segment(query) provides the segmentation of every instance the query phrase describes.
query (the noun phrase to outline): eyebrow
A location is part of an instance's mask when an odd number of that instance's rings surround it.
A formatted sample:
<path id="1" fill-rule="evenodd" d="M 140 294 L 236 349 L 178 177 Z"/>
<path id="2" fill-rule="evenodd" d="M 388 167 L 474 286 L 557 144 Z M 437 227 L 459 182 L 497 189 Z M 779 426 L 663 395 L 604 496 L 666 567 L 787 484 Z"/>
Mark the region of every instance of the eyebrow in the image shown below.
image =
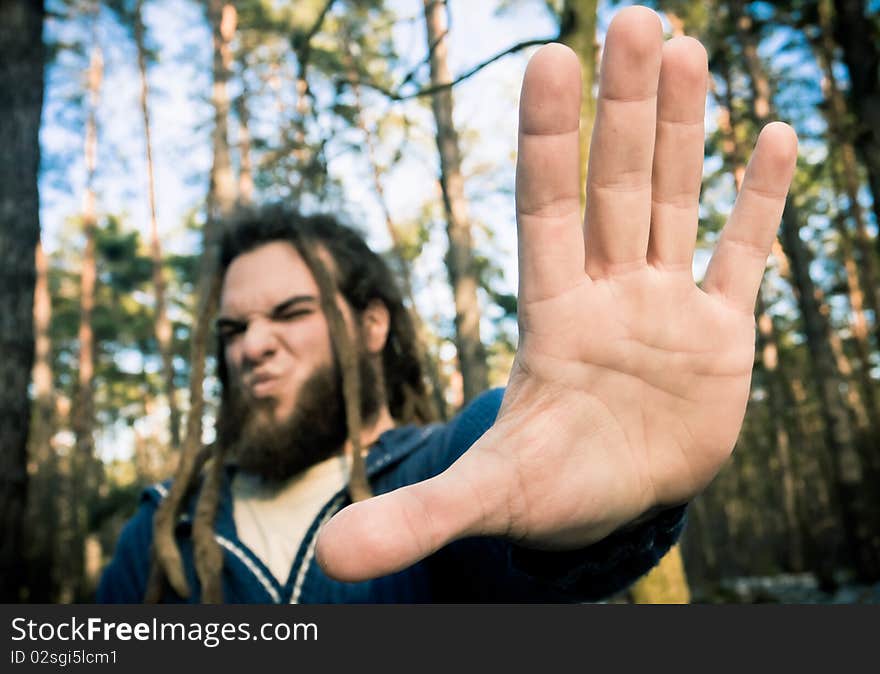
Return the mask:
<path id="1" fill-rule="evenodd" d="M 277 318 L 289 310 L 301 304 L 317 303 L 317 298 L 313 295 L 295 295 L 275 305 L 268 314 L 270 318 Z M 238 320 L 233 318 L 221 316 L 215 322 L 215 328 L 219 329 L 225 327 L 235 327 L 244 325 L 247 321 Z"/>

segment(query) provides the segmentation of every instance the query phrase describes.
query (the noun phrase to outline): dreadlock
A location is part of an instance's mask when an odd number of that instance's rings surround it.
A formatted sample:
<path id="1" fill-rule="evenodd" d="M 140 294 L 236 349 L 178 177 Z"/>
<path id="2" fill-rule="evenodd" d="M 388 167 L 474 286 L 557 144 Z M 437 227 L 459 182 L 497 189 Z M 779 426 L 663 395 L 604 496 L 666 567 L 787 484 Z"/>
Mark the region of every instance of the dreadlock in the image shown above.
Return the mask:
<path id="1" fill-rule="evenodd" d="M 327 319 L 333 350 L 340 368 L 349 444 L 352 449 L 348 489 L 352 502 L 371 497 L 361 445 L 361 405 L 357 353 L 335 298 L 339 292 L 357 316 L 374 300 L 382 301 L 389 313 L 389 333 L 382 355 L 384 392 L 391 416 L 400 424 L 427 424 L 437 416 L 426 386 L 413 320 L 386 262 L 370 249 L 357 231 L 327 214 L 305 216 L 280 204 L 240 211 L 225 230 L 221 244 L 218 278 L 224 275 L 234 258 L 271 242 L 284 241 L 294 246 L 313 275 L 318 286 L 322 311 Z M 199 489 L 193 528 L 194 560 L 205 604 L 223 602 L 221 583 L 222 552 L 214 537 L 214 525 L 223 477 L 223 467 L 227 449 L 220 440 L 207 448 L 185 446 L 170 494 L 160 505 L 154 518 L 154 541 L 150 574 L 144 601 L 159 602 L 167 584 L 185 598 L 189 592 L 180 555 L 174 537 L 174 526 L 188 496 Z M 228 376 L 222 344 L 218 336 L 217 373 L 223 387 L 223 396 L 228 395 Z M 332 265 L 324 264 L 324 254 L 329 255 Z M 204 469 L 205 475 L 199 488 L 199 478 Z"/>

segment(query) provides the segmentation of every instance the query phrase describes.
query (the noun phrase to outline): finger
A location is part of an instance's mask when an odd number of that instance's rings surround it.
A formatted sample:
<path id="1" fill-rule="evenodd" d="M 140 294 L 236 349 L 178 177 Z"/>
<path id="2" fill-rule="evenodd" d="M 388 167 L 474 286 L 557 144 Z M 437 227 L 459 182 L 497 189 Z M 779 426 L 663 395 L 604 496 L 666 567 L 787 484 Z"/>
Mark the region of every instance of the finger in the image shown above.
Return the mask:
<path id="1" fill-rule="evenodd" d="M 706 273 L 703 287 L 708 293 L 718 295 L 743 312 L 752 313 L 769 253 L 777 231 L 797 159 L 797 138 L 792 128 L 785 123 L 775 122 L 765 126 L 760 135 L 753 155 L 748 165 L 741 189 L 728 222 L 724 228 Z"/>
<path id="2" fill-rule="evenodd" d="M 580 65 L 575 53 L 563 45 L 551 44 L 540 49 L 530 60 L 524 77 L 520 101 L 516 193 L 519 261 L 519 299 L 521 303 L 556 295 L 583 279 L 583 236 L 581 225 L 578 136 L 580 97 Z"/>
<path id="3" fill-rule="evenodd" d="M 591 145 L 588 176 L 585 225 L 586 239 L 586 271 L 593 278 L 644 263 L 647 249 L 651 208 L 651 179 L 656 123 L 656 100 L 662 53 L 662 28 L 658 17 L 652 10 L 642 7 L 630 7 L 619 12 L 609 27 L 602 62 L 596 120 Z"/>
<path id="4" fill-rule="evenodd" d="M 651 264 L 665 268 L 683 268 L 690 273 L 697 231 L 704 150 L 704 122 L 708 75 L 706 50 L 698 40 L 680 36 L 664 44 L 658 91 L 657 124 L 652 176 L 652 204 L 648 259 Z"/>
<path id="5" fill-rule="evenodd" d="M 502 512 L 500 489 L 487 484 L 487 476 L 499 483 L 496 467 L 480 462 L 473 447 L 445 472 L 433 478 L 348 506 L 331 519 L 321 530 L 316 547 L 316 559 L 326 574 L 340 581 L 357 582 L 393 573 L 414 564 L 456 539 L 469 535 L 501 533 L 504 529 L 498 514 Z"/>

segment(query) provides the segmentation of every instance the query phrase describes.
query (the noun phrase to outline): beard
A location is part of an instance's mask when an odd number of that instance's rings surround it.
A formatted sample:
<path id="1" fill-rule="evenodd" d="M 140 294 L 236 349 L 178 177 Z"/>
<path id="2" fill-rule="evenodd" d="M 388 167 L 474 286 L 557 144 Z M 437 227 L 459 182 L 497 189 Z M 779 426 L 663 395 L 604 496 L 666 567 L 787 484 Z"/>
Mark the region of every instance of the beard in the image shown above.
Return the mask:
<path id="1" fill-rule="evenodd" d="M 241 470 L 261 477 L 266 482 L 276 483 L 285 481 L 307 468 L 340 453 L 349 434 L 340 368 L 334 355 L 334 364 L 320 367 L 304 382 L 294 408 L 286 418 L 275 419 L 275 402 L 272 398 L 256 399 L 237 380 L 226 384 L 218 418 L 218 439 Z M 384 392 L 374 367 L 365 353 L 359 353 L 357 358 L 359 371 L 361 420 L 364 425 L 370 423 L 379 412 Z"/>

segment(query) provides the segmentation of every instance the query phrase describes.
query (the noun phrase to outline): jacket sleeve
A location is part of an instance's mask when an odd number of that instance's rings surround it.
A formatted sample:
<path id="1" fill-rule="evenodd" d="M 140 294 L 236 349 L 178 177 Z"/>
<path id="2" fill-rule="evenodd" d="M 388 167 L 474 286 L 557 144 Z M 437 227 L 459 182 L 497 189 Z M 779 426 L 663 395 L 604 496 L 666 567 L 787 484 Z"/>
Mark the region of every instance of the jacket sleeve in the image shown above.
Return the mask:
<path id="1" fill-rule="evenodd" d="M 598 601 L 622 591 L 655 566 L 681 535 L 686 521 L 686 504 L 660 512 L 636 525 L 619 529 L 603 539 L 582 549 L 566 551 L 542 551 L 525 548 L 508 541 L 486 538 L 468 539 L 451 544 L 443 553 L 445 570 L 453 574 L 460 592 L 469 587 L 480 600 L 557 602 L 562 601 Z M 442 460 L 451 464 L 465 451 L 494 423 L 503 395 L 503 389 L 492 389 L 475 399 L 450 425 Z"/>
<path id="2" fill-rule="evenodd" d="M 112 559 L 102 574 L 95 596 L 96 603 L 142 603 L 146 587 L 150 564 L 150 553 L 152 541 L 152 517 L 155 510 L 149 502 L 144 502 L 133 517 L 123 528 Z"/>
<path id="3" fill-rule="evenodd" d="M 582 601 L 598 601 L 624 590 L 654 567 L 679 538 L 686 522 L 686 504 L 662 512 L 635 527 L 616 531 L 605 538 L 581 550 L 559 552 L 533 550 L 510 544 L 508 561 L 512 571 L 537 587 L 544 587 Z"/>

